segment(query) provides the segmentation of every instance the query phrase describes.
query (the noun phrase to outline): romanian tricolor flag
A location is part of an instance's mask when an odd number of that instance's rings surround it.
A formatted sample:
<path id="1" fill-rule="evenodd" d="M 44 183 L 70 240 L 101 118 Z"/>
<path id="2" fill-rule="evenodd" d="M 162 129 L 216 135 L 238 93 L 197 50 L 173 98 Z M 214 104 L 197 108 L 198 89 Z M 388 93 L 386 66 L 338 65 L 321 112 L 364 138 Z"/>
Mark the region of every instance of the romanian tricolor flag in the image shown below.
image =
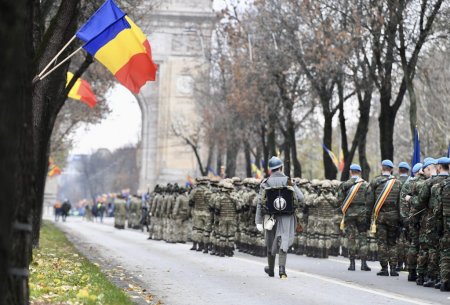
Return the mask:
<path id="1" fill-rule="evenodd" d="M 148 81 L 154 81 L 156 77 L 157 65 L 152 61 L 151 48 L 149 42 L 141 29 L 137 27 L 129 17 L 117 6 L 113 0 L 107 0 L 97 11 L 79 30 L 75 35 L 81 40 L 85 42 L 84 49 L 93 56 L 115 75 L 118 81 L 134 93 L 139 93 L 141 87 Z"/>
<path id="2" fill-rule="evenodd" d="M 52 158 L 49 158 L 48 169 L 48 174 L 47 172 L 48 177 L 52 177 L 61 174 L 62 171 L 61 170 L 54 162 Z"/>
<path id="3" fill-rule="evenodd" d="M 339 156 L 339 165 L 338 170 L 339 172 L 343 172 L 345 165 L 345 161 L 344 156 L 343 149 L 341 148 Z"/>
<path id="4" fill-rule="evenodd" d="M 373 208 L 372 215 L 372 222 L 370 231 L 375 234 L 377 229 L 376 223 L 378 218 L 379 213 L 390 193 L 393 187 L 396 182 L 396 180 L 394 177 L 390 177 L 385 184 L 382 191 L 377 199 Z"/>
<path id="5" fill-rule="evenodd" d="M 88 105 L 91 109 L 92 108 L 96 105 L 97 101 L 95 94 L 94 94 L 90 85 L 87 81 L 84 80 L 79 78 L 75 83 L 68 95 L 68 97 L 77 100 L 81 101 Z M 66 87 L 72 79 L 74 75 L 70 72 L 68 72 L 67 74 L 67 78 Z"/>
<path id="6" fill-rule="evenodd" d="M 322 145 L 323 149 L 327 152 L 329 156 L 336 168 L 337 169 L 339 169 L 339 162 L 335 154 L 325 146 L 326 145 L 322 143 Z"/>
<path id="7" fill-rule="evenodd" d="M 258 168 L 254 162 L 252 162 L 251 165 L 251 169 L 255 177 L 255 178 L 260 179 L 262 178 L 262 173 L 260 169 Z"/>

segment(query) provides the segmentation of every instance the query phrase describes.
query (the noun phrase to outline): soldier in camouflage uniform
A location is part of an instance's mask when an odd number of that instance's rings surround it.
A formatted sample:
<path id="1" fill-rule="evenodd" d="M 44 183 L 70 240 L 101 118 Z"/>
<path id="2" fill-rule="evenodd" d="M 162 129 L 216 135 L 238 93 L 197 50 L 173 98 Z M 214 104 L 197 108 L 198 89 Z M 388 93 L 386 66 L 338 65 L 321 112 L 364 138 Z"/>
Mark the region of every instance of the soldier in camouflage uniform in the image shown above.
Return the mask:
<path id="1" fill-rule="evenodd" d="M 437 185 L 435 190 L 436 194 L 436 204 L 433 209 L 436 221 L 436 229 L 439 239 L 440 265 L 440 282 L 434 286 L 436 288 L 440 288 L 441 291 L 450 291 L 450 178 L 446 178 Z M 450 159 L 446 158 L 443 162 L 441 160 L 442 172 L 448 172 L 449 170 Z"/>
<path id="2" fill-rule="evenodd" d="M 159 185 L 156 185 L 152 194 L 149 209 L 150 219 L 150 223 L 149 238 L 147 239 L 153 239 L 156 229 L 156 208 L 157 204 L 156 203 L 157 201 L 161 195 L 161 191 Z"/>
<path id="3" fill-rule="evenodd" d="M 210 245 L 211 255 L 215 255 L 219 253 L 215 251 L 218 247 L 219 242 L 218 227 L 218 218 L 215 214 L 215 210 L 216 198 L 220 190 L 219 186 L 220 178 L 213 177 L 215 178 L 210 179 L 210 189 L 205 195 L 208 203 L 210 220 L 209 219 L 211 233 L 210 234 Z"/>
<path id="4" fill-rule="evenodd" d="M 251 245 L 250 235 L 249 228 L 249 217 L 250 217 L 249 213 L 250 205 L 248 200 L 248 196 L 252 190 L 249 186 L 250 182 L 250 178 L 246 178 L 242 181 L 243 187 L 242 185 L 241 192 L 242 196 L 240 201 L 241 205 L 239 208 L 240 214 L 239 212 L 238 219 L 239 221 L 238 226 L 240 229 L 240 243 L 236 242 L 236 248 L 241 252 L 252 254 L 255 251 Z"/>
<path id="5" fill-rule="evenodd" d="M 205 247 L 209 242 L 209 236 L 210 232 L 204 229 L 208 230 L 210 221 L 210 216 L 208 203 L 206 201 L 205 194 L 209 191 L 208 182 L 208 178 L 204 177 L 200 177 L 196 179 L 197 183 L 196 187 L 192 190 L 189 196 L 189 204 L 192 209 L 193 221 L 193 230 L 192 235 L 193 245 L 190 250 L 203 251 Z"/>
<path id="6" fill-rule="evenodd" d="M 340 185 L 338 189 L 338 201 L 341 206 L 339 210 L 342 212 L 344 207 L 344 203 L 347 203 L 345 214 L 341 216 L 342 218 L 341 227 L 348 239 L 348 245 L 350 264 L 348 270 L 353 271 L 355 270 L 355 260 L 356 256 L 359 256 L 361 260 L 361 270 L 366 271 L 372 271 L 367 265 L 368 248 L 367 237 L 367 232 L 369 228 L 369 224 L 368 213 L 366 207 L 365 197 L 369 184 L 361 178 L 361 167 L 357 164 L 352 164 L 350 167 L 350 174 L 351 178 Z M 356 192 L 353 195 L 352 191 Z"/>
<path id="7" fill-rule="evenodd" d="M 412 170 L 414 176 L 406 181 L 402 186 L 400 198 L 400 215 L 409 240 L 409 245 L 407 251 L 408 281 L 416 281 L 417 277 L 417 257 L 419 249 L 419 227 L 414 220 L 416 219 L 415 214 L 417 211 L 412 203 L 418 194 L 417 189 L 417 183 L 422 183 L 426 178 L 422 171 L 422 163 L 417 163 Z"/>
<path id="8" fill-rule="evenodd" d="M 130 196 L 130 198 L 131 204 L 130 202 L 129 218 L 128 227 L 134 229 L 141 229 L 140 221 L 141 215 L 141 197 L 135 194 Z"/>
<path id="9" fill-rule="evenodd" d="M 114 221 L 115 225 L 114 224 L 115 228 L 120 229 L 125 229 L 126 215 L 126 202 L 122 194 L 118 194 L 114 201 L 115 209 L 114 215 L 115 217 Z"/>
<path id="10" fill-rule="evenodd" d="M 404 266 L 404 265 L 407 261 L 407 249 L 409 248 L 409 244 L 406 237 L 406 229 L 403 229 L 397 241 L 398 253 L 398 262 L 397 271 L 407 270 Z M 410 167 L 408 163 L 406 162 L 400 162 L 398 165 L 398 170 L 399 172 L 398 179 L 401 183 L 401 187 L 403 187 L 404 183 L 408 180 L 409 176 Z M 400 200 L 400 206 L 401 204 L 401 198 Z"/>
<path id="11" fill-rule="evenodd" d="M 332 185 L 330 180 L 323 180 L 321 186 L 321 192 L 315 200 L 314 205 L 317 206 L 317 217 L 316 232 L 318 236 L 317 257 L 322 258 L 327 258 L 332 252 L 331 245 L 332 247 L 332 236 L 334 232 L 334 225 L 333 220 L 336 208 L 337 208 L 337 201 L 336 197 L 334 193 L 334 188 Z"/>
<path id="12" fill-rule="evenodd" d="M 333 211 L 332 223 L 330 239 L 331 243 L 331 249 L 329 253 L 329 255 L 334 256 L 339 256 L 340 252 L 340 247 L 342 234 L 341 233 L 340 227 L 341 217 L 338 212 L 338 209 L 340 205 L 338 201 L 336 203 L 336 207 Z M 337 180 L 332 180 L 331 182 L 333 189 L 333 193 L 336 198 L 335 198 L 337 201 L 337 192 L 339 187 L 342 183 L 341 181 Z"/>
<path id="13" fill-rule="evenodd" d="M 239 207 L 242 205 L 238 200 L 236 196 L 233 196 L 234 186 L 230 183 L 224 182 L 220 193 L 217 198 L 217 203 L 215 209 L 215 213 L 219 218 L 218 231 L 220 238 L 219 246 L 218 248 L 220 257 L 227 256 L 233 256 L 234 246 L 234 240 L 237 228 L 237 219 Z"/>
<path id="14" fill-rule="evenodd" d="M 449 176 L 447 164 L 446 163 L 448 158 L 444 157 L 437 160 L 437 166 L 436 170 L 438 175 L 430 183 L 431 187 L 428 201 L 426 219 L 425 224 L 426 240 L 428 251 L 428 257 L 426 275 L 428 279 L 423 285 L 425 287 L 433 287 L 438 283 L 439 269 L 439 255 L 438 250 L 439 237 L 436 230 L 436 221 L 434 212 L 434 208 L 438 205 L 438 200 L 440 195 L 441 189 L 440 183 Z M 424 193 L 426 189 L 423 187 L 422 192 L 419 196 L 427 197 Z"/>
<path id="15" fill-rule="evenodd" d="M 428 219 L 432 216 L 432 209 L 429 208 L 429 202 L 431 194 L 431 189 L 433 185 L 442 181 L 443 178 L 437 176 L 436 167 L 437 161 L 432 158 L 426 158 L 424 162 L 422 170 L 427 178 L 420 186 L 416 202 L 415 201 L 416 209 L 420 212 L 419 233 L 419 253 L 417 259 L 417 269 L 418 277 L 416 281 L 417 285 L 422 285 L 430 279 L 426 277 L 428 268 L 429 256 L 429 250 L 432 245 L 433 241 L 428 239 L 427 224 Z"/>
<path id="16" fill-rule="evenodd" d="M 168 205 L 166 206 L 167 222 L 167 226 L 166 231 L 167 233 L 166 242 L 171 243 L 176 243 L 175 232 L 176 228 L 175 227 L 174 206 L 179 193 L 179 187 L 177 183 L 175 183 L 172 188 L 170 195 L 169 193 Z"/>
<path id="17" fill-rule="evenodd" d="M 231 182 L 234 186 L 233 196 L 240 198 L 242 198 L 242 197 L 245 192 L 245 188 L 243 187 L 241 179 L 238 177 L 233 177 L 232 179 L 231 177 Z M 235 239 L 236 246 L 239 250 L 241 247 L 241 232 L 244 228 L 242 223 L 240 219 L 241 217 L 241 209 L 239 209 L 238 216 L 238 220 Z"/>
<path id="18" fill-rule="evenodd" d="M 162 232 L 163 228 L 162 221 L 162 211 L 164 200 L 164 198 L 166 194 L 166 189 L 165 187 L 161 187 L 161 192 L 160 196 L 157 197 L 154 203 L 155 207 L 155 211 L 154 216 L 152 216 L 154 219 L 154 226 L 153 239 L 158 240 L 162 240 L 163 236 Z"/>
<path id="19" fill-rule="evenodd" d="M 380 264 L 382 269 L 376 275 L 385 276 L 399 276 L 396 270 L 398 259 L 396 241 L 400 232 L 400 208 L 399 203 L 401 183 L 392 175 L 394 164 L 389 160 L 382 161 L 382 174 L 374 178 L 371 182 L 367 192 L 366 203 L 367 211 L 372 212 L 370 216 L 372 223 L 371 231 L 376 233 L 378 245 L 378 253 Z M 392 187 L 389 193 L 386 192 L 387 197 L 380 209 L 377 216 L 375 210 L 376 203 L 382 198 L 383 189 L 392 183 Z M 390 267 L 390 273 L 388 270 L 388 263 Z"/>
<path id="20" fill-rule="evenodd" d="M 174 228 L 173 237 L 173 241 L 180 243 L 186 243 L 188 235 L 189 227 L 189 199 L 185 188 L 181 187 L 177 189 L 179 195 L 176 197 L 172 215 L 173 215 Z"/>
<path id="21" fill-rule="evenodd" d="M 318 237 L 316 232 L 317 220 L 317 208 L 315 199 L 317 198 L 320 192 L 320 188 L 321 182 L 317 179 L 313 179 L 311 182 L 311 186 L 307 195 L 304 200 L 305 200 L 305 205 L 307 209 L 308 213 L 307 235 L 306 250 L 306 255 L 310 257 L 317 257 Z"/>
<path id="22" fill-rule="evenodd" d="M 306 250 L 307 231 L 308 217 L 308 208 L 296 209 L 296 214 L 297 220 L 303 230 L 302 232 L 296 232 L 296 237 L 293 246 L 295 254 L 299 255 L 303 255 Z M 309 197 L 308 196 L 308 192 L 310 185 L 310 181 L 306 179 L 296 178 L 295 182 L 297 186 L 302 192 L 305 198 Z"/>
<path id="23" fill-rule="evenodd" d="M 245 235 L 245 241 L 248 252 L 253 255 L 261 257 L 265 256 L 264 252 L 265 246 L 258 244 L 258 237 L 259 233 L 254 222 L 255 217 L 256 213 L 256 205 L 255 200 L 258 195 L 256 188 L 258 183 L 254 178 L 247 178 L 247 191 L 243 199 L 243 206 L 242 215 L 244 220 L 243 224 Z"/>

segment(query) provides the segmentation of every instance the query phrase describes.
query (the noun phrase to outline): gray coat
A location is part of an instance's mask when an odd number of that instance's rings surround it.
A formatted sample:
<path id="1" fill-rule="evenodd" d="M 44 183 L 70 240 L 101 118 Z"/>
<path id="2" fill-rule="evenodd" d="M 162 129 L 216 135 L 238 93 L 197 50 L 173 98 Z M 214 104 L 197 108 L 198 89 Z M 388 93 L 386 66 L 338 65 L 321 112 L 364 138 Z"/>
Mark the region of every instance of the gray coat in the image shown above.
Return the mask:
<path id="1" fill-rule="evenodd" d="M 287 252 L 289 247 L 293 244 L 297 222 L 295 214 L 289 215 L 275 215 L 276 222 L 272 230 L 265 230 L 265 241 L 269 251 L 274 255 L 281 249 L 285 252 Z M 274 172 L 270 177 L 262 182 L 257 206 L 255 221 L 256 224 L 262 224 L 264 218 L 262 206 L 265 204 L 262 200 L 265 190 L 270 187 L 282 187 L 286 186 L 289 178 L 281 172 Z M 293 186 L 296 194 L 295 202 L 299 205 L 303 203 L 304 197 L 301 191 L 295 186 Z"/>

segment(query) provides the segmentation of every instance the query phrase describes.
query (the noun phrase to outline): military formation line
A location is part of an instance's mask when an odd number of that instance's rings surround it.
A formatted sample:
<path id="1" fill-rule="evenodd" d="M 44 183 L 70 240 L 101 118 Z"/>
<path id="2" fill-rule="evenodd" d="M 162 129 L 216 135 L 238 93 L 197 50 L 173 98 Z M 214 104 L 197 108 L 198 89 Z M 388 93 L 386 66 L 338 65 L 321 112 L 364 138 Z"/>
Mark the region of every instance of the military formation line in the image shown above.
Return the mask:
<path id="1" fill-rule="evenodd" d="M 353 164 L 350 168 L 351 177 L 347 182 L 293 178 L 292 182 L 303 194 L 304 199 L 295 209 L 297 224 L 295 236 L 289 248 L 290 253 L 319 258 L 342 255 L 349 258 L 349 271 L 356 270 L 355 259 L 361 259 L 361 271 L 371 271 L 365 261 L 380 261 L 381 269 L 376 275 L 383 276 L 398 276 L 398 271 L 408 271 L 408 280 L 425 287 L 433 287 L 442 291 L 450 291 L 450 197 L 449 158 L 432 159 L 427 157 L 422 163 L 417 164 L 411 169 L 405 161 L 399 164 L 394 176 L 394 164 L 387 159 L 381 163 L 381 174 L 368 183 L 362 179 L 360 165 Z M 219 256 L 233 256 L 235 250 L 261 257 L 268 256 L 263 230 L 254 223 L 258 205 L 264 206 L 260 194 L 261 181 L 253 178 L 241 179 L 237 177 L 225 179 L 198 177 L 193 188 L 180 187 L 176 184 L 158 185 L 150 195 L 129 197 L 119 195 L 115 201 L 115 228 L 124 229 L 127 221 L 130 228 L 138 229 L 147 228 L 149 239 L 165 241 L 169 243 L 180 243 L 193 242 L 192 250 Z"/>

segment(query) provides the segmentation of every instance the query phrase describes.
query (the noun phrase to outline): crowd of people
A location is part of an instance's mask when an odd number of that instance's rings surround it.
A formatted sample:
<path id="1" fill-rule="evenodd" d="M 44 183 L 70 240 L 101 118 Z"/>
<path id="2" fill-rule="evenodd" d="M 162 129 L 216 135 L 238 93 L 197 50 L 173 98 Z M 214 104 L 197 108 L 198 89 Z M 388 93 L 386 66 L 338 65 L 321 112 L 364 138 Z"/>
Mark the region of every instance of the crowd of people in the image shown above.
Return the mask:
<path id="1" fill-rule="evenodd" d="M 237 177 L 227 179 L 200 177 L 196 179 L 196 185 L 192 188 L 181 187 L 177 184 L 157 185 L 151 194 L 130 196 L 118 195 L 115 201 L 115 227 L 123 229 L 128 219 L 128 227 L 138 229 L 147 228 L 149 239 L 164 240 L 169 243 L 184 243 L 189 240 L 193 242 L 192 250 L 219 256 L 233 256 L 235 250 L 257 256 L 267 256 L 269 265 L 266 271 L 272 277 L 275 252 L 279 250 L 281 261 L 284 243 L 288 252 L 318 258 L 341 255 L 349 258 L 349 271 L 356 270 L 355 259 L 361 259 L 361 270 L 370 271 L 366 261 L 380 261 L 381 269 L 376 275 L 383 276 L 398 276 L 398 271 L 408 271 L 408 280 L 425 287 L 432 287 L 445 291 L 450 291 L 450 181 L 448 177 L 450 158 L 443 157 L 438 159 L 427 158 L 412 168 L 405 161 L 399 164 L 394 175 L 395 165 L 389 160 L 384 160 L 381 165 L 381 174 L 369 182 L 362 180 L 360 165 L 351 164 L 349 181 L 311 180 L 296 178 L 287 178 L 283 188 L 275 187 L 278 191 L 291 187 L 295 198 L 292 213 L 296 232 L 292 231 L 292 224 L 283 224 L 283 218 L 273 208 L 281 204 L 285 208 L 286 202 L 278 196 L 272 203 L 272 210 L 266 206 L 273 186 L 266 184 L 269 178 L 262 181 L 252 178 L 241 179 Z M 274 243 L 266 237 L 276 231 L 273 238 L 282 238 Z M 269 226 L 271 220 L 278 223 L 271 232 Z M 292 232 L 283 237 L 277 233 L 281 230 Z M 280 276 L 287 276 L 284 267 L 280 265 Z M 269 248 L 273 243 L 276 250 Z"/>

